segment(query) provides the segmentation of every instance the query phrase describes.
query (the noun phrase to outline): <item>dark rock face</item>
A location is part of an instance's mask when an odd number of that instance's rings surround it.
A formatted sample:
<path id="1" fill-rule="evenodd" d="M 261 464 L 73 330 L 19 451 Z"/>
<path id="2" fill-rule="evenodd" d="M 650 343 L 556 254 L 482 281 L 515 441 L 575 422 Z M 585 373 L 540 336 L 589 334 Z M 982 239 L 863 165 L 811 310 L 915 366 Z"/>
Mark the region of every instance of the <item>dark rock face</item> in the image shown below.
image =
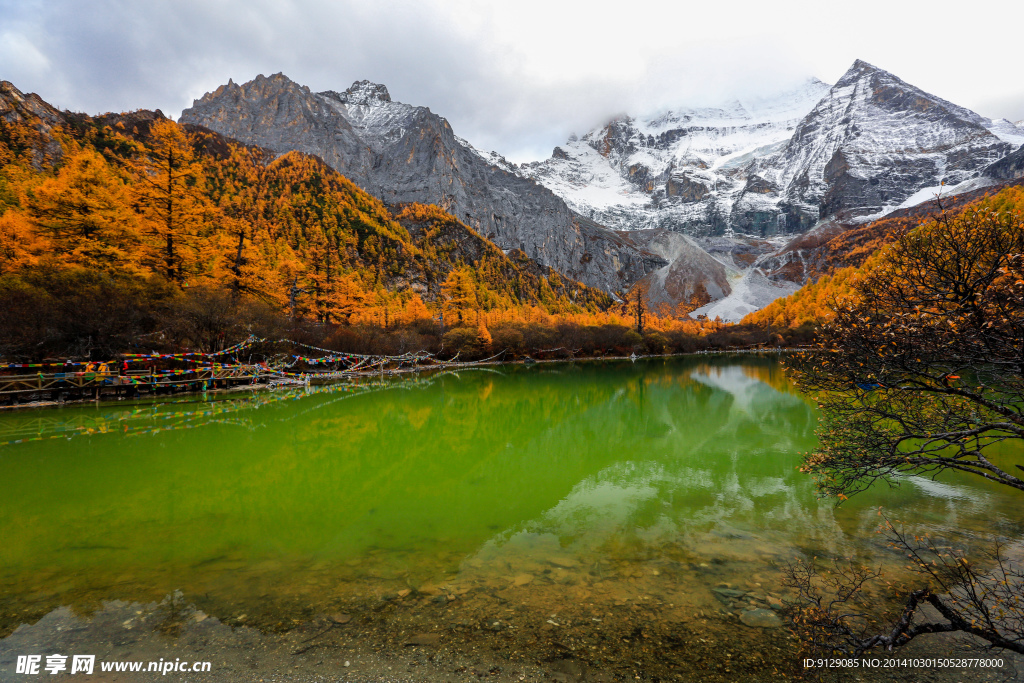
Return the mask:
<path id="1" fill-rule="evenodd" d="M 666 197 L 678 197 L 685 202 L 698 202 L 710 193 L 711 189 L 704 183 L 692 179 L 686 175 L 681 174 L 670 176 L 666 183 Z"/>
<path id="2" fill-rule="evenodd" d="M 748 208 L 742 212 L 734 211 L 730 225 L 740 233 L 748 235 L 770 236 L 781 232 L 784 225 L 779 219 L 779 214 L 771 208 L 766 208 L 762 210 Z"/>
<path id="3" fill-rule="evenodd" d="M 569 159 L 568 154 L 560 147 L 556 146 L 552 153 L 552 157 L 562 159 Z"/>
<path id="4" fill-rule="evenodd" d="M 231 83 L 203 97 L 182 113 L 181 122 L 204 126 L 218 133 L 280 152 L 296 150 L 316 155 L 386 203 L 422 202 L 436 204 L 457 217 L 505 250 L 520 249 L 540 263 L 583 283 L 609 291 L 622 290 L 663 262 L 657 256 L 643 252 L 617 238 L 613 232 L 576 215 L 551 191 L 492 162 L 456 136 L 446 120 L 427 109 L 392 101 L 384 86 L 361 80 L 344 92 L 315 93 L 280 74 L 268 78 L 261 76 L 241 86 Z"/>
<path id="5" fill-rule="evenodd" d="M 760 194 L 767 194 L 778 191 L 778 188 L 771 183 L 760 176 L 756 175 L 751 175 L 748 179 L 744 188 L 744 192 Z"/>
<path id="6" fill-rule="evenodd" d="M 1020 178 L 1024 178 L 1024 145 L 1012 153 L 987 167 L 984 171 L 985 176 L 999 180 L 1007 181 Z"/>

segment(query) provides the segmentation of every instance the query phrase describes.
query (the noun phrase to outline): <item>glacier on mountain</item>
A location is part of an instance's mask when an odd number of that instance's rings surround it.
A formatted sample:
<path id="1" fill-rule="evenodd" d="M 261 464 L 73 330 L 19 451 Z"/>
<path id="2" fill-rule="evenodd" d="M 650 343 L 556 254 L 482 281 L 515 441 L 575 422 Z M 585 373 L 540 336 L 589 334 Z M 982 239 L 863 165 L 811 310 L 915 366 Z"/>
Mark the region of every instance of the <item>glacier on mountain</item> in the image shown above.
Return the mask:
<path id="1" fill-rule="evenodd" d="M 615 229 L 669 229 L 695 234 L 720 234 L 727 229 L 733 203 L 746 184 L 748 166 L 756 160 L 774 154 L 786 144 L 797 125 L 830 88 L 816 79 L 810 79 L 798 88 L 775 97 L 730 102 L 718 107 L 680 108 L 641 117 L 624 116 L 554 149 L 551 159 L 520 166 L 522 173 L 537 180 L 560 196 L 577 212 Z"/>

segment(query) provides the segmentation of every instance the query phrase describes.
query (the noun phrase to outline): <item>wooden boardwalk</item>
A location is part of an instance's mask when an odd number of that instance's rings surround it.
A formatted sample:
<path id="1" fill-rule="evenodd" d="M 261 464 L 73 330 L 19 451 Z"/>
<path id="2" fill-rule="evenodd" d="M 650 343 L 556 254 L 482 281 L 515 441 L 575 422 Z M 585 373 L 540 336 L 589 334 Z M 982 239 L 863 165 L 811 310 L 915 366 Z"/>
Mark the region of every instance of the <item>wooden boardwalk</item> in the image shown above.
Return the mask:
<path id="1" fill-rule="evenodd" d="M 167 371 L 131 371 L 120 375 L 115 372 L 76 372 L 0 375 L 0 396 L 48 395 L 55 400 L 62 394 L 99 396 L 106 393 L 133 393 L 141 388 L 151 391 L 161 388 L 192 384 L 223 387 L 256 382 L 262 374 L 270 374 L 265 369 L 255 365 L 235 365 L 229 366 Z"/>

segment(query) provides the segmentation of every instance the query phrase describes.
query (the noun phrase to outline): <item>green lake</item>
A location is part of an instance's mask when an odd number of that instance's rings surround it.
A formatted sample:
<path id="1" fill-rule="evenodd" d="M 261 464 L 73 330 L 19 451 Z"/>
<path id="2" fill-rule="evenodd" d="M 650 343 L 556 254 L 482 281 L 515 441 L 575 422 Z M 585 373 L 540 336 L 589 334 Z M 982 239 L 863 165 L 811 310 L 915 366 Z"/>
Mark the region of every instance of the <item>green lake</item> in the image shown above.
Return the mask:
<path id="1" fill-rule="evenodd" d="M 717 599 L 712 589 L 725 582 L 763 600 L 781 594 L 781 567 L 798 557 L 849 555 L 883 567 L 903 564 L 878 533 L 879 509 L 919 530 L 1021 534 L 1013 496 L 979 481 L 907 478 L 899 489 L 877 488 L 840 506 L 816 498 L 813 480 L 797 470 L 801 453 L 815 448 L 816 407 L 789 385 L 776 359 L 751 355 L 481 367 L 383 382 L 189 397 L 161 403 L 122 402 L 0 414 L 0 637 L 64 604 L 86 615 L 107 600 L 156 601 L 175 591 L 221 621 L 281 629 L 309 618 L 386 599 L 450 600 L 444 619 L 475 619 L 491 607 L 473 604 L 474 595 L 565 616 L 586 605 L 612 622 L 617 608 L 657 601 L 662 617 L 726 619 L 746 606 Z"/>

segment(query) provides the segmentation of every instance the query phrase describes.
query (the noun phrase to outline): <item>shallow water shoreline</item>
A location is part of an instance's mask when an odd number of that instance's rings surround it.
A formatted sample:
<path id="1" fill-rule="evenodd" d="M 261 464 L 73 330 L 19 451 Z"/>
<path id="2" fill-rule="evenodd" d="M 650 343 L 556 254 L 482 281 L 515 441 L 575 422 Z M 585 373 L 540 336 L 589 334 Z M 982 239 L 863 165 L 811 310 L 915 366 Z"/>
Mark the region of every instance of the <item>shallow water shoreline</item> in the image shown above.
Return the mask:
<path id="1" fill-rule="evenodd" d="M 605 683 L 687 681 L 715 683 L 769 683 L 777 681 L 912 683 L 926 679 L 935 683 L 993 683 L 1011 680 L 1024 663 L 1020 657 L 999 654 L 1005 665 L 998 669 L 922 669 L 917 667 L 806 669 L 797 643 L 786 631 L 765 642 L 741 624 L 709 632 L 706 619 L 665 622 L 653 611 L 638 612 L 625 628 L 600 630 L 566 624 L 553 626 L 543 613 L 531 614 L 529 610 L 501 607 L 502 627 L 489 627 L 487 623 L 437 624 L 443 606 L 420 614 L 391 600 L 368 606 L 367 610 L 312 617 L 283 632 L 226 623 L 190 605 L 169 609 L 167 604 L 112 601 L 87 616 L 63 607 L 0 640 L 0 680 L 18 680 L 13 668 L 17 657 L 24 654 L 95 654 L 98 663 L 111 662 L 209 662 L 210 672 L 201 674 L 140 672 L 100 680 L 151 681 L 203 681 L 320 683 L 336 680 L 358 683 L 448 683 L 485 680 L 495 683 Z M 923 646 L 919 641 L 900 650 L 900 658 L 943 658 L 957 650 L 954 640 L 940 636 Z"/>
<path id="2" fill-rule="evenodd" d="M 381 372 L 361 372 L 347 373 L 343 376 L 319 379 L 312 377 L 317 385 L 336 384 L 351 380 L 382 378 L 389 378 L 479 367 L 524 366 L 541 364 L 663 359 L 731 355 L 762 355 L 766 356 L 809 351 L 803 348 L 778 348 L 774 349 L 731 349 L 674 354 L 633 356 L 611 356 L 545 359 L 527 359 L 484 361 L 461 363 L 442 363 L 438 365 L 420 365 Z M 92 399 L 87 398 L 61 401 L 47 400 L 0 406 L 0 412 L 49 408 L 78 405 L 153 402 L 191 396 L 221 396 L 299 386 L 304 385 L 301 381 L 277 382 L 272 381 L 224 388 L 215 388 L 202 391 L 184 391 L 166 394 L 151 394 L 120 398 L 116 400 Z"/>

